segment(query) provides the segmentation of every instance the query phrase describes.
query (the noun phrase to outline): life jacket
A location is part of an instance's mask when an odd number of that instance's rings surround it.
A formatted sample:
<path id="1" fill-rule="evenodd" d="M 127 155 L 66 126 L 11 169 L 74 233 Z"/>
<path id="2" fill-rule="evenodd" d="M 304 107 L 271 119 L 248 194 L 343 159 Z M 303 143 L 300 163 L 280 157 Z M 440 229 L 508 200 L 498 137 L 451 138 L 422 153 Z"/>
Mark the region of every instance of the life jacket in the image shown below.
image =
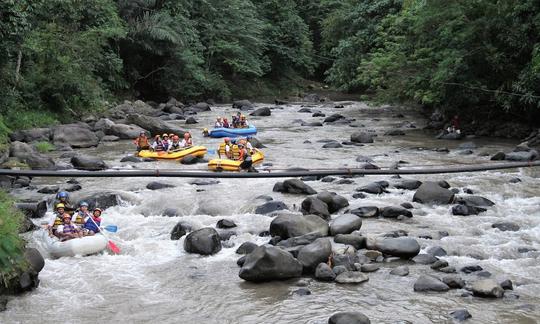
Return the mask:
<path id="1" fill-rule="evenodd" d="M 55 218 L 53 226 L 52 225 L 53 230 L 55 230 L 59 227 L 57 226 L 63 225 L 63 222 L 62 215 L 58 215 L 58 213 Z"/>
<path id="2" fill-rule="evenodd" d="M 240 156 L 240 151 L 237 145 L 233 145 L 231 149 L 232 157 L 233 160 L 239 160 Z"/>
<path id="3" fill-rule="evenodd" d="M 155 151 L 163 151 L 164 149 L 163 141 L 160 140 L 155 142 L 156 146 L 155 147 Z"/>
<path id="4" fill-rule="evenodd" d="M 63 230 L 62 232 L 65 233 L 75 233 L 76 231 L 76 229 L 74 225 L 72 224 L 68 224 L 70 225 L 64 225 Z"/>
<path id="5" fill-rule="evenodd" d="M 89 217 L 88 217 L 84 225 L 84 227 L 85 229 L 93 231 L 95 233 L 101 232 L 100 231 L 99 227 L 101 223 L 101 218 L 94 219 L 93 220 L 91 216 Z M 96 225 L 97 223 L 97 227 Z"/>
<path id="6" fill-rule="evenodd" d="M 223 127 L 225 128 L 229 128 L 229 125 L 228 120 L 227 122 L 223 122 Z"/>
<path id="7" fill-rule="evenodd" d="M 141 137 L 139 136 L 135 141 L 137 146 L 141 148 L 146 148 L 150 146 L 149 142 L 147 137 Z"/>
<path id="8" fill-rule="evenodd" d="M 169 141 L 162 141 L 163 150 L 166 151 L 168 150 L 169 145 Z"/>
<path id="9" fill-rule="evenodd" d="M 170 149 L 175 150 L 179 149 L 181 148 L 180 143 L 181 142 L 172 142 L 170 145 Z"/>
<path id="10" fill-rule="evenodd" d="M 85 223 L 84 219 L 91 214 L 88 213 L 87 215 L 84 214 L 80 211 L 78 211 L 74 221 L 74 223 L 81 226 L 85 224 Z"/>

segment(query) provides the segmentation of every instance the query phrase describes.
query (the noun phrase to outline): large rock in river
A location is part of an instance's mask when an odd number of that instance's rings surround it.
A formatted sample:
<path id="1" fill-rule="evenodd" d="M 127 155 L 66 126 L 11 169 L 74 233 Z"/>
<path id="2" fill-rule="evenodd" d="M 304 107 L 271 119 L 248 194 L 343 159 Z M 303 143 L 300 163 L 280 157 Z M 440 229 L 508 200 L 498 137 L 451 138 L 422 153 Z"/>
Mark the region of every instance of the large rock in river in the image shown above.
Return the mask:
<path id="1" fill-rule="evenodd" d="M 329 324 L 369 324 L 371 323 L 368 317 L 365 315 L 359 312 L 340 312 L 334 314 L 329 318 L 328 323 Z"/>
<path id="2" fill-rule="evenodd" d="M 283 239 L 300 236 L 311 233 L 318 233 L 324 236 L 328 235 L 329 228 L 327 222 L 318 216 L 314 215 L 302 215 L 304 216 L 289 214 L 284 214 L 276 217 L 270 224 L 270 232 L 272 236 L 279 236 Z"/>
<path id="3" fill-rule="evenodd" d="M 355 231 L 360 229 L 362 225 L 362 219 L 356 215 L 350 214 L 345 214 L 339 216 L 330 222 L 330 235 L 334 236 L 340 234 L 349 234 Z"/>
<path id="4" fill-rule="evenodd" d="M 306 215 L 309 214 L 316 215 L 326 220 L 330 219 L 330 213 L 328 210 L 328 205 L 321 200 L 315 197 L 308 197 L 302 202 L 301 207 L 301 212 Z"/>
<path id="5" fill-rule="evenodd" d="M 274 185 L 273 191 L 278 192 L 296 194 L 304 194 L 309 195 L 318 193 L 312 188 L 306 184 L 302 181 L 298 179 L 288 179 L 283 182 L 279 182 Z"/>
<path id="6" fill-rule="evenodd" d="M 414 284 L 414 291 L 421 292 L 427 291 L 431 291 L 442 292 L 447 291 L 451 288 L 443 282 L 437 278 L 429 275 L 421 275 Z"/>
<path id="7" fill-rule="evenodd" d="M 84 155 L 78 155 L 71 158 L 71 162 L 76 169 L 86 170 L 91 171 L 95 171 L 107 169 L 107 166 L 104 161 L 97 157 Z"/>
<path id="8" fill-rule="evenodd" d="M 386 238 L 376 242 L 375 245 L 375 249 L 385 254 L 403 258 L 410 258 L 415 256 L 419 254 L 420 250 L 420 245 L 415 239 L 407 237 L 400 237 L 396 238 Z"/>
<path id="9" fill-rule="evenodd" d="M 220 251 L 222 247 L 220 238 L 218 233 L 215 229 L 211 228 L 203 228 L 188 234 L 184 242 L 184 250 L 189 253 L 194 253 L 204 255 L 209 255 L 214 254 Z"/>
<path id="10" fill-rule="evenodd" d="M 287 206 L 284 202 L 280 201 L 269 201 L 260 206 L 259 206 L 255 209 L 255 213 L 258 214 L 269 214 L 276 211 L 283 210 L 288 210 Z"/>
<path id="11" fill-rule="evenodd" d="M 184 134 L 185 132 L 183 129 L 171 123 L 163 121 L 157 118 L 150 117 L 137 114 L 130 114 L 127 119 L 129 123 L 137 125 L 153 134 L 171 133 L 178 134 Z"/>
<path id="12" fill-rule="evenodd" d="M 332 246 L 330 240 L 327 238 L 320 238 L 309 244 L 304 246 L 299 250 L 298 254 L 297 259 L 302 265 L 305 273 L 309 273 L 313 272 L 318 265 L 322 262 L 326 262 L 332 252 Z"/>
<path id="13" fill-rule="evenodd" d="M 368 133 L 362 132 L 356 132 L 352 134 L 351 135 L 351 142 L 356 143 L 372 143 L 374 142 L 373 137 L 373 135 Z"/>
<path id="14" fill-rule="evenodd" d="M 438 183 L 434 182 L 423 182 L 422 184 L 415 193 L 413 197 L 413 201 L 426 204 L 449 204 L 453 202 L 454 198 L 454 193 L 447 189 L 441 187 Z"/>
<path id="15" fill-rule="evenodd" d="M 483 279 L 485 280 L 480 280 L 474 283 L 472 287 L 473 294 L 476 296 L 483 297 L 500 298 L 504 296 L 504 290 L 495 280 L 491 279 Z"/>
<path id="16" fill-rule="evenodd" d="M 99 138 L 91 130 L 87 124 L 81 123 L 76 124 L 71 124 L 61 125 L 54 127 L 53 132 L 53 141 L 55 145 L 60 146 L 64 146 L 68 145 L 74 148 L 83 148 L 94 147 L 99 144 Z"/>
<path id="17" fill-rule="evenodd" d="M 49 141 L 51 136 L 51 128 L 31 128 L 33 129 L 21 130 L 17 131 L 10 134 L 11 141 L 19 141 L 28 143 L 38 141 Z"/>
<path id="18" fill-rule="evenodd" d="M 334 213 L 345 207 L 349 206 L 349 204 L 348 200 L 344 197 L 333 192 L 323 191 L 317 195 L 317 198 L 326 203 L 328 207 L 328 211 L 331 213 Z"/>
<path id="19" fill-rule="evenodd" d="M 276 280 L 282 280 L 301 276 L 303 267 L 301 263 L 293 257 L 290 253 L 285 251 L 280 248 L 272 246 L 259 246 L 254 251 L 247 255 L 244 263 L 239 273 L 239 277 L 247 281 L 262 282 Z"/>
<path id="20" fill-rule="evenodd" d="M 106 132 L 105 130 L 105 134 L 119 137 L 121 139 L 133 139 L 138 137 L 142 131 L 146 131 L 146 130 L 136 125 L 117 124 L 113 124 Z"/>
<path id="21" fill-rule="evenodd" d="M 252 116 L 269 116 L 271 115 L 271 111 L 270 108 L 266 107 L 262 107 L 264 108 L 259 108 L 249 114 Z"/>

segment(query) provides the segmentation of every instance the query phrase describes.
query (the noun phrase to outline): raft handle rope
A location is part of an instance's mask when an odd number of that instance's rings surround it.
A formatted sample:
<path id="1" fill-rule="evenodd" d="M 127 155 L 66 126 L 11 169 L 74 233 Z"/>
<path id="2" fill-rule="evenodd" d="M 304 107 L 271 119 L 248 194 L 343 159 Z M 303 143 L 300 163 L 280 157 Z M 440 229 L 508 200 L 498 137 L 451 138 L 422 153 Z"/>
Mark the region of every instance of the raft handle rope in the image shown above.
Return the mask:
<path id="1" fill-rule="evenodd" d="M 465 165 L 441 168 L 405 169 L 376 169 L 346 168 L 322 170 L 299 170 L 276 172 L 271 172 L 262 169 L 259 173 L 237 172 L 226 173 L 209 171 L 183 170 L 160 170 L 156 169 L 140 170 L 118 171 L 99 171 L 63 170 L 59 171 L 55 170 L 24 170 L 0 169 L 0 175 L 13 176 L 44 177 L 171 177 L 194 178 L 278 178 L 312 176 L 323 176 L 382 175 L 401 175 L 424 174 L 436 174 L 478 172 L 496 170 L 532 167 L 540 166 L 540 161 L 532 162 L 516 162 L 489 164 L 479 164 L 475 166 Z"/>

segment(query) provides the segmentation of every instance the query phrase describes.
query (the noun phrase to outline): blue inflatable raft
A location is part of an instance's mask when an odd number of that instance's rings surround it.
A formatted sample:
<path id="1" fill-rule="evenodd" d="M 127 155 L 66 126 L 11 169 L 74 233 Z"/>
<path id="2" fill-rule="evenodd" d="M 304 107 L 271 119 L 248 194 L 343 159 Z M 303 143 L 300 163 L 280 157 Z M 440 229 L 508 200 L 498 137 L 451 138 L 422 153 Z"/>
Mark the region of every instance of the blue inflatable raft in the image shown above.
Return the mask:
<path id="1" fill-rule="evenodd" d="M 251 125 L 247 128 L 215 128 L 211 130 L 210 129 L 209 136 L 212 137 L 216 138 L 225 137 L 235 137 L 242 136 L 253 135 L 257 133 L 257 130 L 255 126 Z"/>

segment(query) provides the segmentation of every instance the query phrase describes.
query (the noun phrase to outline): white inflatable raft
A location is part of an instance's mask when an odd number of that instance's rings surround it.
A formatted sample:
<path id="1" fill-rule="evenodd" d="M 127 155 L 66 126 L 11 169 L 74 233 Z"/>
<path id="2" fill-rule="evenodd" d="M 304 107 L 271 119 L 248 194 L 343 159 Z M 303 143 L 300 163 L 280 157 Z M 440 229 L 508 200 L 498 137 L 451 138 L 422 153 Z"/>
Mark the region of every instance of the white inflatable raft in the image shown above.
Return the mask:
<path id="1" fill-rule="evenodd" d="M 43 241 L 44 245 L 51 257 L 57 258 L 69 256 L 70 257 L 78 255 L 83 256 L 98 253 L 106 249 L 107 248 L 108 240 L 103 235 L 99 234 L 92 236 L 88 236 L 81 238 L 72 239 L 67 241 L 60 241 L 58 238 L 49 236 L 48 231 L 43 231 Z"/>

